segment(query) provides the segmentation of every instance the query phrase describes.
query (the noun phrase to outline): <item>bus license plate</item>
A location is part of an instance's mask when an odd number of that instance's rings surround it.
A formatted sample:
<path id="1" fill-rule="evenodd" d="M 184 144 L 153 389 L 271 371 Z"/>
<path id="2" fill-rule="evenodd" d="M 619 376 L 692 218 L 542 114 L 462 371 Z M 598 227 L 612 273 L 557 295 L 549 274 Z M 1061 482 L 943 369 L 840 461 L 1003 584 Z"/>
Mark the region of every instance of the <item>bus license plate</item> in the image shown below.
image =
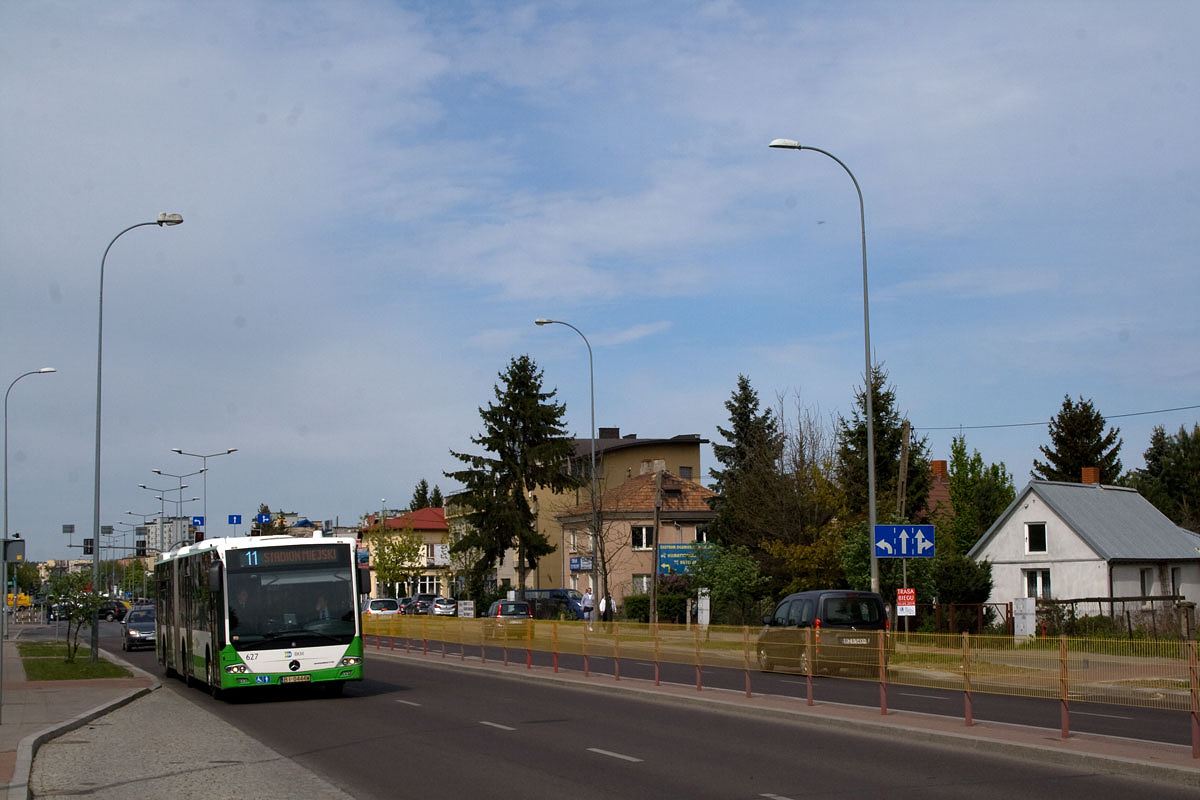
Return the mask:
<path id="1" fill-rule="evenodd" d="M 857 637 L 855 638 L 843 638 L 840 640 L 842 645 L 867 645 L 869 641 L 867 638 Z"/>
<path id="2" fill-rule="evenodd" d="M 310 682 L 312 676 L 305 674 L 300 675 L 289 675 L 281 676 L 280 683 L 289 683 Z"/>

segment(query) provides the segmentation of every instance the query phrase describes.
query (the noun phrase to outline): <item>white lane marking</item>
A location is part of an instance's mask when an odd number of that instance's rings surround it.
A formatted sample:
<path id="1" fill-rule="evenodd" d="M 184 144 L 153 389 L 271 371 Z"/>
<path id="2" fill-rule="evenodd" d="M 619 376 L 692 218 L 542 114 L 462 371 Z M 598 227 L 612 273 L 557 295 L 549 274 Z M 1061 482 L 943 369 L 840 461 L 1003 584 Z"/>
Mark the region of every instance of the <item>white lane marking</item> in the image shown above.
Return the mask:
<path id="1" fill-rule="evenodd" d="M 1126 720 L 1131 720 L 1135 718 L 1130 716 L 1126 716 L 1077 711 L 1071 711 L 1072 715 L 1078 715 L 1099 717 Z"/>
<path id="2" fill-rule="evenodd" d="M 515 731 L 516 728 L 500 724 L 487 721 L 480 721 L 480 724 L 502 730 L 511 731 Z"/>
<path id="3" fill-rule="evenodd" d="M 420 703 L 404 700 L 396 700 L 395 702 L 407 705 L 416 707 L 420 707 L 421 705 Z"/>
<path id="4" fill-rule="evenodd" d="M 913 693 L 906 693 L 902 692 L 898 695 L 909 697 L 940 700 L 948 700 L 952 698 L 947 697 Z"/>
<path id="5" fill-rule="evenodd" d="M 614 758 L 631 762 L 639 763 L 643 761 L 643 759 L 638 758 L 597 748 L 587 748 L 588 752 L 593 752 L 602 755 Z"/>
<path id="6" fill-rule="evenodd" d="M 787 796 L 770 793 L 764 793 L 759 795 L 759 796 L 764 798 L 768 798 L 768 800 L 793 800 Z"/>

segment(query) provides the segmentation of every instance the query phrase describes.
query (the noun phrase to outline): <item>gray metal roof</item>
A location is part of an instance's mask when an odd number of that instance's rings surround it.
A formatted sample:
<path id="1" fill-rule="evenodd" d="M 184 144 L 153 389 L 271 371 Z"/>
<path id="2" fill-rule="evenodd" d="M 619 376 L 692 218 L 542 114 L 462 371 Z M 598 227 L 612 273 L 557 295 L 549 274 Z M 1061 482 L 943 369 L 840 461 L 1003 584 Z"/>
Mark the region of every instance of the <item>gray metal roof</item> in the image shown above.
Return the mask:
<path id="1" fill-rule="evenodd" d="M 1108 561 L 1130 561 L 1200 559 L 1200 535 L 1180 528 L 1134 489 L 1096 484 L 1070 483 L 1032 480 L 1020 493 L 970 551 L 969 556 L 974 557 L 1024 501 L 1029 492 L 1036 494 L 1057 514 L 1102 558 Z"/>

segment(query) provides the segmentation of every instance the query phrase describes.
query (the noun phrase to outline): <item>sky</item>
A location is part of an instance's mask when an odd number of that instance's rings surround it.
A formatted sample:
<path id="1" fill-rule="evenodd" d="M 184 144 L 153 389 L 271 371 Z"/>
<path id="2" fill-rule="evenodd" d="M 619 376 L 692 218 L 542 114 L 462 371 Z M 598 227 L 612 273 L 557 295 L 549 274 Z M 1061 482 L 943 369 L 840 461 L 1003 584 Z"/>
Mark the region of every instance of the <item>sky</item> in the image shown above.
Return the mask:
<path id="1" fill-rule="evenodd" d="M 534 326 L 539 316 L 570 322 L 592 346 L 596 425 L 652 438 L 694 433 L 717 442 L 739 374 L 747 376 L 764 404 L 831 424 L 850 412 L 865 369 L 862 236 L 855 182 L 823 152 L 768 149 L 770 140 L 788 137 L 837 157 L 856 178 L 864 198 L 871 350 L 932 458 L 948 458 L 954 435 L 1024 484 L 1065 396 L 1087 399 L 1120 430 L 1124 468 L 1139 468 L 1154 425 L 1173 432 L 1200 419 L 1197 294 L 1200 245 L 1200 5 L 1192 2 L 251 2 L 0 2 L 0 385 L 6 386 L 7 530 L 28 540 L 27 560 L 79 557 L 93 522 L 100 268 L 103 259 L 101 522 L 123 531 L 161 513 L 207 514 L 209 535 L 244 535 L 259 505 L 350 525 L 378 508 L 405 508 L 421 478 L 450 494 L 451 450 L 467 451 L 509 360 L 529 354 L 566 407 L 567 430 L 586 439 L 591 403 L 587 347 L 566 325 Z M 138 226 L 163 212 L 183 214 L 182 226 Z M 701 472 L 717 465 L 705 446 Z"/>

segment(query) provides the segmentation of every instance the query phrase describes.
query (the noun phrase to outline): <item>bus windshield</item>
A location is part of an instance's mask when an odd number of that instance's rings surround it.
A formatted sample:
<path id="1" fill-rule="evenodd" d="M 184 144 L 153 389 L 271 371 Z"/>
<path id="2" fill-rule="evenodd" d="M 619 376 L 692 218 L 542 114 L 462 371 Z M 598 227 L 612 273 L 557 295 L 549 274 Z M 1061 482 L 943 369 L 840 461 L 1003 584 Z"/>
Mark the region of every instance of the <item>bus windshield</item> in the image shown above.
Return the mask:
<path id="1" fill-rule="evenodd" d="M 348 644 L 356 634 L 353 589 L 347 560 L 345 564 L 325 566 L 298 566 L 229 569 L 227 575 L 229 604 L 228 611 L 230 642 L 236 650 L 248 650 L 321 644 Z"/>

